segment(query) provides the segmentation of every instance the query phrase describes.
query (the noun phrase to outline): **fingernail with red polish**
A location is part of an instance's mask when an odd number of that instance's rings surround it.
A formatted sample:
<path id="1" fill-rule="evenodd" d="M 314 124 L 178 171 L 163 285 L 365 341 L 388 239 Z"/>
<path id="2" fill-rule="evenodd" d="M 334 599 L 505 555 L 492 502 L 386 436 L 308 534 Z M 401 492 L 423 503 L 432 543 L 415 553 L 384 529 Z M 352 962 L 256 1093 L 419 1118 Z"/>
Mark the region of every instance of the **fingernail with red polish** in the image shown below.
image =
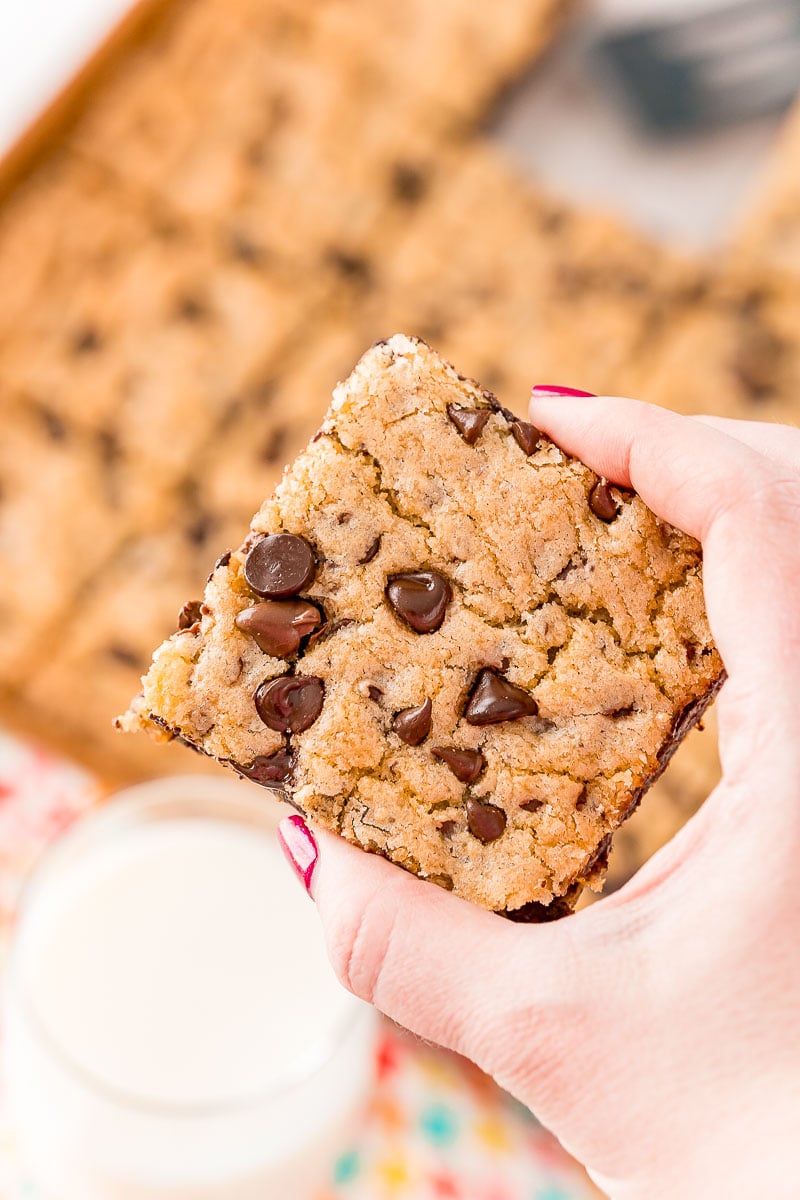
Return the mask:
<path id="1" fill-rule="evenodd" d="M 532 396 L 537 397 L 594 397 L 597 395 L 590 392 L 572 388 L 553 385 L 541 385 L 535 385 L 532 389 Z"/>
<path id="2" fill-rule="evenodd" d="M 305 886 L 307 892 L 311 896 L 311 884 L 318 857 L 318 847 L 312 833 L 301 816 L 294 814 L 281 820 L 277 833 L 279 843 L 296 874 Z"/>

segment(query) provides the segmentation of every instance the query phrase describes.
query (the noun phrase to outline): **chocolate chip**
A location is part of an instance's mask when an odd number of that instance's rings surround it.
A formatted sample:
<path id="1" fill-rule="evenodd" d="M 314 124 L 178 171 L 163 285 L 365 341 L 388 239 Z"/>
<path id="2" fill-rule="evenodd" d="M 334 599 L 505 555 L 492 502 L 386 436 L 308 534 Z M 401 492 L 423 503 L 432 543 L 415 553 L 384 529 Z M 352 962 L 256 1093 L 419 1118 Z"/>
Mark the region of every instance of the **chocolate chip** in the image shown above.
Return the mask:
<path id="1" fill-rule="evenodd" d="M 343 278 L 365 285 L 371 283 L 372 269 L 369 261 L 365 256 L 340 249 L 331 249 L 327 256 L 329 262 Z"/>
<path id="2" fill-rule="evenodd" d="M 325 624 L 310 636 L 307 645 L 307 649 L 311 649 L 319 643 L 326 640 L 339 630 L 355 623 L 354 619 L 348 618 L 341 618 Z"/>
<path id="3" fill-rule="evenodd" d="M 278 380 L 271 375 L 263 377 L 248 389 L 247 398 L 254 409 L 261 411 L 269 407 L 272 403 L 278 390 Z"/>
<path id="4" fill-rule="evenodd" d="M 467 784 L 475 782 L 485 767 L 485 758 L 479 751 L 442 747 L 434 747 L 431 752 L 434 757 L 445 763 L 460 782 Z"/>
<path id="5" fill-rule="evenodd" d="M 269 464 L 275 463 L 282 458 L 289 431 L 284 427 L 277 427 L 271 433 L 260 449 L 259 456 L 260 461 Z"/>
<path id="6" fill-rule="evenodd" d="M 743 323 L 730 366 L 733 375 L 750 400 L 761 403 L 774 394 L 782 361 L 786 354 L 786 344 L 764 325 L 760 323 L 756 312 Z"/>
<path id="7" fill-rule="evenodd" d="M 122 457 L 122 450 L 119 437 L 116 431 L 110 428 L 99 428 L 95 434 L 99 452 L 104 466 L 107 470 L 112 471 L 117 465 Z"/>
<path id="8" fill-rule="evenodd" d="M 475 445 L 491 415 L 491 410 L 487 408 L 480 408 L 472 409 L 450 404 L 446 407 L 448 417 L 463 439 L 469 445 Z"/>
<path id="9" fill-rule="evenodd" d="M 469 797 L 466 803 L 467 821 L 470 832 L 484 844 L 497 840 L 503 833 L 506 827 L 507 820 L 505 812 L 501 808 L 481 801 L 474 797 Z"/>
<path id="10" fill-rule="evenodd" d="M 376 703 L 380 701 L 385 693 L 375 684 L 368 683 L 366 686 L 366 692 L 369 699 Z"/>
<path id="11" fill-rule="evenodd" d="M 214 570 L 220 569 L 226 567 L 230 561 L 232 553 L 231 551 L 226 551 L 215 562 Z"/>
<path id="12" fill-rule="evenodd" d="M 194 520 L 186 527 L 186 535 L 189 542 L 195 546 L 202 547 L 208 540 L 214 528 L 214 519 L 210 514 L 196 514 Z"/>
<path id="13" fill-rule="evenodd" d="M 284 676 L 276 679 L 264 681 L 255 692 L 255 705 L 261 720 L 270 728 L 282 733 L 298 734 L 310 728 L 319 716 L 322 709 L 324 697 L 324 684 L 320 678 L 313 676 Z"/>
<path id="14" fill-rule="evenodd" d="M 186 630 L 198 623 L 201 619 L 201 601 L 187 601 L 181 609 L 178 618 L 177 630 Z"/>
<path id="15" fill-rule="evenodd" d="M 91 326 L 85 326 L 77 331 L 73 336 L 71 345 L 73 353 L 77 355 L 81 355 L 94 353 L 101 347 L 102 340 L 97 329 Z"/>
<path id="16" fill-rule="evenodd" d="M 522 803 L 519 806 L 521 810 L 530 813 L 534 813 L 538 811 L 543 807 L 545 802 L 539 799 L 532 799 Z"/>
<path id="17" fill-rule="evenodd" d="M 612 522 L 618 515 L 619 509 L 612 495 L 607 480 L 601 478 L 593 487 L 590 492 L 588 501 L 590 509 L 595 516 L 607 523 Z"/>
<path id="18" fill-rule="evenodd" d="M 178 298 L 175 309 L 176 317 L 188 323 L 199 323 L 205 320 L 209 315 L 208 309 L 204 302 L 196 296 L 188 294 Z"/>
<path id="19" fill-rule="evenodd" d="M 443 837 L 448 839 L 453 837 L 458 832 L 459 826 L 457 822 L 453 820 L 444 821 L 439 827 L 439 831 Z"/>
<path id="20" fill-rule="evenodd" d="M 359 565 L 365 565 L 372 561 L 377 555 L 380 549 L 382 539 L 382 535 L 378 535 L 370 545 L 363 556 L 358 561 Z"/>
<path id="21" fill-rule="evenodd" d="M 510 682 L 491 668 L 485 668 L 480 671 L 465 712 L 465 719 L 470 724 L 478 726 L 494 724 L 538 714 L 538 704 L 526 691 Z"/>
<path id="22" fill-rule="evenodd" d="M 68 437 L 68 430 L 64 421 L 55 413 L 44 405 L 34 405 L 34 411 L 41 421 L 47 435 L 50 440 L 57 443 L 66 441 Z"/>
<path id="23" fill-rule="evenodd" d="M 314 552 L 308 542 L 300 536 L 285 533 L 266 536 L 256 543 L 250 551 L 245 562 L 244 574 L 248 584 L 259 595 L 275 599 L 289 598 L 303 590 L 313 579 L 316 572 L 316 562 Z"/>
<path id="24" fill-rule="evenodd" d="M 447 608 L 452 598 L 452 592 L 449 582 L 438 572 L 432 570 L 420 572 L 399 574 L 389 578 L 386 593 L 390 604 L 395 611 L 412 629 L 421 634 L 425 634 L 437 631 L 445 619 Z"/>
<path id="25" fill-rule="evenodd" d="M 108 655 L 118 663 L 125 667 L 133 669 L 141 672 L 145 664 L 141 656 L 134 650 L 120 643 L 112 643 L 107 648 Z"/>
<path id="26" fill-rule="evenodd" d="M 541 437 L 541 433 L 536 427 L 529 423 L 515 419 L 511 423 L 510 427 L 512 435 L 525 454 L 529 456 L 534 453 L 539 443 Z"/>
<path id="27" fill-rule="evenodd" d="M 265 257 L 263 250 L 245 234 L 235 231 L 230 234 L 229 243 L 229 249 L 231 257 L 236 260 L 254 266 L 263 265 Z"/>
<path id="28" fill-rule="evenodd" d="M 411 205 L 417 204 L 423 197 L 427 189 L 427 181 L 425 175 L 419 168 L 407 163 L 396 163 L 393 168 L 391 181 L 393 194 L 400 202 Z"/>
<path id="29" fill-rule="evenodd" d="M 313 605 L 298 599 L 282 600 L 265 600 L 239 613 L 234 620 L 238 629 L 252 637 L 256 643 L 265 653 L 284 659 L 297 651 L 302 639 L 318 628 L 322 621 L 321 612 Z"/>
<path id="30" fill-rule="evenodd" d="M 421 706 L 407 708 L 398 712 L 394 718 L 392 728 L 401 740 L 409 746 L 417 746 L 421 744 L 430 732 L 432 720 L 432 701 L 427 697 Z"/>
<path id="31" fill-rule="evenodd" d="M 246 765 L 231 763 L 234 769 L 240 774 L 264 787 L 274 788 L 287 781 L 292 773 L 294 762 L 292 755 L 285 749 L 281 749 L 270 756 L 257 756 L 252 763 Z"/>

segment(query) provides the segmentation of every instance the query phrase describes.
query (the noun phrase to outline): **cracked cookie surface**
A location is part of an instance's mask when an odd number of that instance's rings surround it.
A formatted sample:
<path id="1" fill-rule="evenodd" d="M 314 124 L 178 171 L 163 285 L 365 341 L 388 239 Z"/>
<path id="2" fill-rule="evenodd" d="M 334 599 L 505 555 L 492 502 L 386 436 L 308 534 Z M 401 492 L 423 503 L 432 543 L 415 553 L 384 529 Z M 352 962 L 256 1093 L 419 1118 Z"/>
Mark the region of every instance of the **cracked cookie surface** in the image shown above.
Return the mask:
<path id="1" fill-rule="evenodd" d="M 157 651 L 141 696 L 121 723 L 127 730 L 147 725 L 162 737 L 177 736 L 261 783 L 279 788 L 314 821 L 487 908 L 526 918 L 561 912 L 586 883 L 597 884 L 605 865 L 610 837 L 713 696 L 723 675 L 704 612 L 700 546 L 655 517 L 636 495 L 604 484 L 418 340 L 398 335 L 370 349 L 335 395 L 326 422 L 255 518 L 244 546 L 220 560 L 207 585 L 204 604 L 184 611 L 181 629 Z"/>

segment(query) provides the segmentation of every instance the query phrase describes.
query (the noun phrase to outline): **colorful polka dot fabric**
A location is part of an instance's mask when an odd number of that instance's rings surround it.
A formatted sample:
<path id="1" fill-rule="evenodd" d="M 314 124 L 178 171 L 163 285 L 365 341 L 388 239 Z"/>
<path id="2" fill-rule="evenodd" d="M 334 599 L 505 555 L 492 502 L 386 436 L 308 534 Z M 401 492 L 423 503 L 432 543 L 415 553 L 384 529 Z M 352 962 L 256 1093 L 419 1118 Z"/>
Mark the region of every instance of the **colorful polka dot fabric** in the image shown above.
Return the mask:
<path id="1" fill-rule="evenodd" d="M 535 1200 L 586 1200 L 597 1196 L 578 1167 L 528 1113 L 472 1065 L 417 1041 L 387 1024 L 378 1047 L 378 1079 L 357 1143 L 343 1151 L 336 1165 L 330 1189 L 318 1200 Z"/>
<path id="2" fill-rule="evenodd" d="M 473 1066 L 456 1057 L 422 1043 L 385 1022 L 376 1050 L 376 1083 L 354 1143 L 343 1147 L 331 1173 L 330 1183 L 317 1200 L 596 1200 L 597 1194 L 582 1171 L 528 1113 Z M 7 931 L 26 872 L 43 847 L 101 798 L 98 788 L 81 772 L 0 732 L 0 933 Z M 0 1196 L 5 1200 L 38 1200 L 19 1161 L 12 1131 L 5 1120 L 0 1096 Z"/>

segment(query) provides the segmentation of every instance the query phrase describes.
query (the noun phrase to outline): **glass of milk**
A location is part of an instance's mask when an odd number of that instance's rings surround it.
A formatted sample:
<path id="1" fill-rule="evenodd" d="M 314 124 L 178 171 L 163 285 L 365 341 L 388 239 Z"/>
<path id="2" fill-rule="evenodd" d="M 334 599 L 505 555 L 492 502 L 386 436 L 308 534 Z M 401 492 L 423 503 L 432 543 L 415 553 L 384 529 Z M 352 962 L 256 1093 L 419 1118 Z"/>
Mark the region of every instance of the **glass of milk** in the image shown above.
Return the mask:
<path id="1" fill-rule="evenodd" d="M 372 1079 L 375 1014 L 341 988 L 328 965 L 316 913 L 283 860 L 274 837 L 281 809 L 270 795 L 248 783 L 194 777 L 157 781 L 131 789 L 83 821 L 46 854 L 26 890 L 13 940 L 6 993 L 4 1051 L 8 1101 L 30 1174 L 41 1200 L 306 1200 L 328 1176 L 338 1152 L 345 1147 Z"/>

